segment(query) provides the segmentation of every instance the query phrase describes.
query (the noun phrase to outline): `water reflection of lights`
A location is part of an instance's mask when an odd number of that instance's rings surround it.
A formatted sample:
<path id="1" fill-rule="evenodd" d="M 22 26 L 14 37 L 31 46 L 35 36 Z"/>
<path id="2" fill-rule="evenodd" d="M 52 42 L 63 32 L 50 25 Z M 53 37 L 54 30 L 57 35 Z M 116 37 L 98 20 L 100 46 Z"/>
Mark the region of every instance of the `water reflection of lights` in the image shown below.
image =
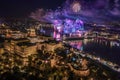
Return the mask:
<path id="1" fill-rule="evenodd" d="M 87 44 L 89 40 L 88 39 L 84 39 L 84 44 Z"/>
<path id="2" fill-rule="evenodd" d="M 70 45 L 73 46 L 73 47 L 78 49 L 82 51 L 83 49 L 83 42 L 81 41 L 76 42 L 78 41 L 74 42 L 70 42 Z"/>
<path id="3" fill-rule="evenodd" d="M 111 47 L 116 46 L 120 47 L 120 43 L 113 41 L 111 41 L 110 44 Z"/>

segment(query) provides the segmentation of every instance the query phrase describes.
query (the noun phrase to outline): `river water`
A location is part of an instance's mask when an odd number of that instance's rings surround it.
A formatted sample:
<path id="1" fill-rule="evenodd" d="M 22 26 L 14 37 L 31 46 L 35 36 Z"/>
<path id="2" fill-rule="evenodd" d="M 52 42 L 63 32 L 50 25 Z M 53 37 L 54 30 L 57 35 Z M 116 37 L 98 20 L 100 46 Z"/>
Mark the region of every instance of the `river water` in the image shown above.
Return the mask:
<path id="1" fill-rule="evenodd" d="M 114 42 L 102 40 L 90 39 L 83 39 L 85 40 L 72 41 L 68 41 L 69 44 L 74 47 L 78 49 L 89 53 L 93 55 L 95 55 L 104 59 L 110 61 L 119 65 L 120 65 L 120 46 L 118 46 L 115 44 L 113 44 Z"/>

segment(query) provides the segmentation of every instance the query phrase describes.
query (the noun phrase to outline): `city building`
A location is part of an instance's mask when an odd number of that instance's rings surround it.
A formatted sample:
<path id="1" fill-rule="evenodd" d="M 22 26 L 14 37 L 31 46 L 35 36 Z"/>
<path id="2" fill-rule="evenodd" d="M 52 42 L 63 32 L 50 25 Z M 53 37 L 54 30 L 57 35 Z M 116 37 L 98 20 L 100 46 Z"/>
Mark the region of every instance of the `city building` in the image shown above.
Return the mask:
<path id="1" fill-rule="evenodd" d="M 21 56 L 22 57 L 27 57 L 32 54 L 35 54 L 36 52 L 36 45 L 31 43 L 30 43 L 28 39 L 22 38 L 24 39 L 16 39 L 12 40 L 9 42 L 5 42 L 4 45 L 5 50 L 11 53 L 15 53 Z"/>

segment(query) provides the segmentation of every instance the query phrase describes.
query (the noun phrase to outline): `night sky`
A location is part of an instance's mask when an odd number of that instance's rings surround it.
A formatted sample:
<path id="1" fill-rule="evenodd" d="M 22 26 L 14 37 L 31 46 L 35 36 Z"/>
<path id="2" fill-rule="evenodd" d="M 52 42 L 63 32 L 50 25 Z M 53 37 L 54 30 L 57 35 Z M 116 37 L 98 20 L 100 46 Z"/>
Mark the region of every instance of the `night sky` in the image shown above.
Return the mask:
<path id="1" fill-rule="evenodd" d="M 38 9 L 38 8 L 51 9 L 49 8 L 54 9 L 59 6 L 64 2 L 66 1 L 64 0 L 0 0 L 0 17 L 23 17 L 28 15 L 32 12 Z"/>
<path id="2" fill-rule="evenodd" d="M 0 17 L 22 17 L 29 16 L 30 13 L 35 11 L 40 8 L 49 9 L 55 9 L 63 4 L 66 0 L 0 0 Z M 100 0 L 84 0 L 84 1 L 88 3 L 98 1 L 102 1 Z M 114 0 L 109 0 L 111 5 L 110 6 L 111 8 L 114 3 Z M 82 1 L 83 0 L 78 0 L 78 1 Z M 72 1 L 74 0 L 70 0 Z"/>

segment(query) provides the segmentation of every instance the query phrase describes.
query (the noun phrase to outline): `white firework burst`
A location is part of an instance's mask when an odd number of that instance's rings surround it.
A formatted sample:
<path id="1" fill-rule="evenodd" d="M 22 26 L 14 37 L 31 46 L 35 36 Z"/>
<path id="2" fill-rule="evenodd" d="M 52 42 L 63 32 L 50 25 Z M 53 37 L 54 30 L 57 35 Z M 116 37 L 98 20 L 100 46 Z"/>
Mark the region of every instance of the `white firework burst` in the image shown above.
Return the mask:
<path id="1" fill-rule="evenodd" d="M 81 6 L 79 2 L 75 2 L 72 4 L 72 8 L 73 12 L 79 12 L 81 10 Z"/>

